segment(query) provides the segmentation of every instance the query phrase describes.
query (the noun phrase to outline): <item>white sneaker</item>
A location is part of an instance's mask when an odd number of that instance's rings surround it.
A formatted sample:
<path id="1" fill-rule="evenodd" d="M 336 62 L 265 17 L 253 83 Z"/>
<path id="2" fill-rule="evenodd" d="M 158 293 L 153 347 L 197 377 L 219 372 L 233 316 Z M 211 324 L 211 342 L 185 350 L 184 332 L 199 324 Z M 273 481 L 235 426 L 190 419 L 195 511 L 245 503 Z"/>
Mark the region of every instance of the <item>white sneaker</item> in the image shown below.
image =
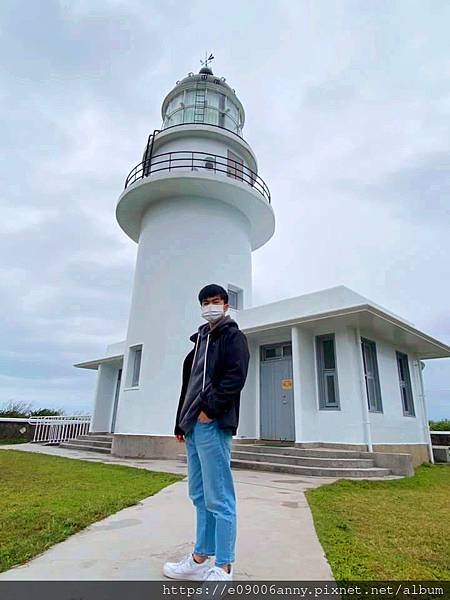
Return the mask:
<path id="1" fill-rule="evenodd" d="M 163 573 L 168 577 L 174 579 L 203 581 L 211 566 L 209 559 L 207 559 L 201 564 L 194 561 L 192 553 L 189 553 L 183 557 L 179 562 L 166 562 L 163 566 Z"/>
<path id="2" fill-rule="evenodd" d="M 230 573 L 228 573 L 220 567 L 214 565 L 209 568 L 205 577 L 202 585 L 200 594 L 196 593 L 196 600 L 211 600 L 211 598 L 215 593 L 218 584 L 211 583 L 214 581 L 231 581 L 233 577 L 233 567 L 231 564 Z M 231 598 L 227 590 L 224 595 L 224 589 L 222 588 L 220 592 L 220 597 L 224 599 Z"/>
<path id="3" fill-rule="evenodd" d="M 230 573 L 228 573 L 220 567 L 215 565 L 210 567 L 204 579 L 204 581 L 222 580 L 229 581 L 233 580 L 233 567 L 231 564 Z"/>

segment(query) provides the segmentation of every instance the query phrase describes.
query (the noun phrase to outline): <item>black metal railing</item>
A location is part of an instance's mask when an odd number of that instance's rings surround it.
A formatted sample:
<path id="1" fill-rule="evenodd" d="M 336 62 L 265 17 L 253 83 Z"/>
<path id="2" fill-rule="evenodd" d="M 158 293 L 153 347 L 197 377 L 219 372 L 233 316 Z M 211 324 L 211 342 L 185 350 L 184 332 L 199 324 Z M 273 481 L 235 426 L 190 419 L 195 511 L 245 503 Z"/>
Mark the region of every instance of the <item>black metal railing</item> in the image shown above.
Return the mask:
<path id="1" fill-rule="evenodd" d="M 135 166 L 126 179 L 125 184 L 125 188 L 139 180 L 157 173 L 166 172 L 171 172 L 177 170 L 195 172 L 193 171 L 224 174 L 237 180 L 247 184 L 256 190 L 270 203 L 271 201 L 269 188 L 261 177 L 242 163 L 223 156 L 204 152 L 194 151 L 174 151 L 151 156 Z"/>

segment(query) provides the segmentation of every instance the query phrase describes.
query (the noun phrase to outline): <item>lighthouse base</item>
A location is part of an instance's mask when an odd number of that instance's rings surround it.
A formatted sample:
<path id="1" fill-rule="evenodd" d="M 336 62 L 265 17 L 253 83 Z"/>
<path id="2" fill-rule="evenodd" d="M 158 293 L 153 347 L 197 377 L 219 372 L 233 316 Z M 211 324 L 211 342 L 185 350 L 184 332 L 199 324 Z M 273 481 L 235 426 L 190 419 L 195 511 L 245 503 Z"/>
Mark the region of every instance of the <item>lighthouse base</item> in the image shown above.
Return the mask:
<path id="1" fill-rule="evenodd" d="M 172 459 L 176 459 L 180 453 L 184 450 L 184 444 L 177 441 L 177 439 L 173 436 L 135 434 L 113 434 L 111 454 L 118 457 L 137 458 Z"/>
<path id="2" fill-rule="evenodd" d="M 185 452 L 185 446 L 184 442 L 179 443 L 174 436 L 135 434 L 119 434 L 113 434 L 111 454 L 116 457 L 129 458 L 162 459 L 178 459 L 180 454 Z M 253 443 L 257 440 L 253 438 L 238 438 L 237 435 L 234 439 L 240 443 Z"/>

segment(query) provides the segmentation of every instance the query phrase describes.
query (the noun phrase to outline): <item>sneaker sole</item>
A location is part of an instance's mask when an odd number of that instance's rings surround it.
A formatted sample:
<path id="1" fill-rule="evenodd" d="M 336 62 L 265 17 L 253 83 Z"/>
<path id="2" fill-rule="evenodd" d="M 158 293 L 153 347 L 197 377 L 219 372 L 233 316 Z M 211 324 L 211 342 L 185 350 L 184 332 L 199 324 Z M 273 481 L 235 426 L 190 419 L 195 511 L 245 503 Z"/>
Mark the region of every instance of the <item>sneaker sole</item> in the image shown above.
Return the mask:
<path id="1" fill-rule="evenodd" d="M 169 569 L 164 566 L 163 569 L 163 574 L 167 577 L 172 579 L 183 580 L 203 581 L 205 576 L 206 576 L 207 569 L 203 572 L 202 576 L 193 574 L 191 575 L 187 575 L 181 576 L 179 573 L 173 572 Z"/>

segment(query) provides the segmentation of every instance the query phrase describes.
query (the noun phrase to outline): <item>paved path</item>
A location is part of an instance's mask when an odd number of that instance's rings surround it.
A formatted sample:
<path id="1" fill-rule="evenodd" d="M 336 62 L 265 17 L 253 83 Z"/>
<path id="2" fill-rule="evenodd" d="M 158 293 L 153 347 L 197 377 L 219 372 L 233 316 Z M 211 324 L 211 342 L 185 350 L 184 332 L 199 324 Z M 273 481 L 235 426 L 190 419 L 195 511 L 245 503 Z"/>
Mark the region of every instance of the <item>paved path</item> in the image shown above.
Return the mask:
<path id="1" fill-rule="evenodd" d="M 164 560 L 173 560 L 192 550 L 194 543 L 195 510 L 188 496 L 186 478 L 139 502 L 91 525 L 50 548 L 27 563 L 0 574 L 0 580 L 168 580 L 160 573 Z M 233 470 L 237 496 L 238 526 L 235 569 L 235 579 L 244 580 L 262 579 L 271 580 L 333 580 L 332 572 L 316 535 L 310 510 L 303 491 L 331 482 L 336 478 L 317 477 L 241 470 Z M 28 443 L 16 445 L 1 445 L 0 449 L 36 452 L 97 462 L 120 464 L 157 471 L 186 474 L 186 465 L 176 460 L 127 459 L 84 451 Z"/>

